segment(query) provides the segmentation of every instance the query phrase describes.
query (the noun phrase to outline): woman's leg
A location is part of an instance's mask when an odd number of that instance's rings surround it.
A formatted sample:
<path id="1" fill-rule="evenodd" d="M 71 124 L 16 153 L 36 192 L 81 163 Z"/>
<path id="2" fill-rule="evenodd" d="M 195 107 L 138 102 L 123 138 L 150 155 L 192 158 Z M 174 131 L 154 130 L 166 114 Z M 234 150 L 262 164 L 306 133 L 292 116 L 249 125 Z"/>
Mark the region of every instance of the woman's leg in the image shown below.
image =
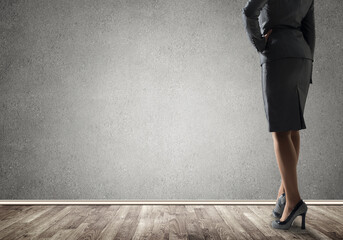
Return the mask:
<path id="1" fill-rule="evenodd" d="M 286 203 L 282 217 L 279 221 L 284 221 L 288 216 L 297 203 L 301 200 L 300 195 L 298 190 L 297 177 L 297 153 L 293 144 L 292 137 L 292 131 L 285 131 L 283 132 L 272 132 L 274 143 L 274 148 L 280 172 L 284 186 L 286 195 Z"/>
<path id="2" fill-rule="evenodd" d="M 300 137 L 299 130 L 295 130 L 291 131 L 291 137 L 293 144 L 294 147 L 296 152 L 297 158 L 297 163 L 298 163 L 300 148 Z M 285 192 L 285 190 L 283 180 L 281 180 L 281 182 L 278 193 L 277 200 L 281 195 L 281 194 Z"/>

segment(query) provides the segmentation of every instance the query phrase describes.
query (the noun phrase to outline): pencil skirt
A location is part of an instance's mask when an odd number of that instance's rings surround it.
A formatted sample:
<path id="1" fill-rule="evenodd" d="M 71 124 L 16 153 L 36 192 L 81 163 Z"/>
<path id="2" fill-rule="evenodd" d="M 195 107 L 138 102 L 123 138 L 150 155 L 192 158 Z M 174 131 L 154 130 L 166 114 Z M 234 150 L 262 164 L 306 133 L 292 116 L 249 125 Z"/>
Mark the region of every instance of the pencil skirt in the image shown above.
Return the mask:
<path id="1" fill-rule="evenodd" d="M 312 60 L 304 58 L 284 58 L 267 62 L 261 65 L 262 85 L 262 91 L 265 114 L 268 122 L 269 132 L 278 132 L 292 130 L 297 130 L 306 129 L 306 126 L 304 118 L 304 112 L 306 100 L 308 93 L 312 71 Z"/>

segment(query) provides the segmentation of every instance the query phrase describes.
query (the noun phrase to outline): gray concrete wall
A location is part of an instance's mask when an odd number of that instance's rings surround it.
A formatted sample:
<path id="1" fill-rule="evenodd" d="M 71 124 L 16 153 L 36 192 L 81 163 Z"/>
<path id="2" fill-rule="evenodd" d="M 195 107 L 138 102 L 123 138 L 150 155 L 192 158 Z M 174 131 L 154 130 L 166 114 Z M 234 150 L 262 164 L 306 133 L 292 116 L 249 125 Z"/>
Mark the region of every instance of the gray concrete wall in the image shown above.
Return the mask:
<path id="1" fill-rule="evenodd" d="M 241 9 L 247 1 L 189 0 L 92 1 L 70 0 L 0 0 L 1 55 L 0 62 L 0 152 L 0 199 L 7 199 L 191 199 L 198 200 L 275 199 L 280 181 L 280 176 L 263 107 L 259 61 L 257 53 L 248 40 L 243 27 Z M 299 188 L 303 199 L 343 199 L 342 185 L 343 181 L 342 145 L 343 121 L 342 103 L 343 95 L 342 45 L 343 33 L 342 17 L 343 5 L 340 0 L 322 0 L 315 3 L 317 35 L 313 82 L 310 88 L 305 111 L 306 130 L 301 130 L 301 149 L 298 171 Z"/>

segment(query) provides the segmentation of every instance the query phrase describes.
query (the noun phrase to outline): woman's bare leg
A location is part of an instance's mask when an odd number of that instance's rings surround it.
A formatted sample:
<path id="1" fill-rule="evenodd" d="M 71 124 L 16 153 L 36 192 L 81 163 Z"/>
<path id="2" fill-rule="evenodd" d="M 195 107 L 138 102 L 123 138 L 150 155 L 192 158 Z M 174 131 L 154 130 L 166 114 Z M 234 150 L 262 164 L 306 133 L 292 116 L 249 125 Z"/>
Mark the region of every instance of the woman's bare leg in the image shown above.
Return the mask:
<path id="1" fill-rule="evenodd" d="M 297 163 L 298 163 L 300 148 L 300 137 L 299 130 L 295 130 L 291 131 L 291 137 L 293 144 L 294 147 L 296 152 L 297 158 Z M 282 179 L 281 182 L 278 193 L 277 198 L 278 199 L 281 195 L 281 194 L 285 192 L 285 190 L 284 185 Z"/>
<path id="2" fill-rule="evenodd" d="M 272 132 L 274 143 L 274 149 L 283 183 L 285 189 L 286 197 L 286 204 L 280 221 L 284 221 L 288 216 L 297 203 L 301 200 L 300 195 L 298 190 L 297 177 L 297 155 L 292 139 L 291 134 L 292 136 L 292 131 L 285 131 L 283 132 Z"/>

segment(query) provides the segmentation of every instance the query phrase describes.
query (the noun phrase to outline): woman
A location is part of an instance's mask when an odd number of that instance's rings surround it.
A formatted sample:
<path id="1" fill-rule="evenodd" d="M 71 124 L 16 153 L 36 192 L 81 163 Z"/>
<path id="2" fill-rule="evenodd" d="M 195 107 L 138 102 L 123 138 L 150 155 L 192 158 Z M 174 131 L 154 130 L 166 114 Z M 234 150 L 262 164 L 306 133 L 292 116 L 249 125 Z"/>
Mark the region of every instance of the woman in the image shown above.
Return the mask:
<path id="1" fill-rule="evenodd" d="M 307 210 L 307 204 L 301 199 L 298 189 L 296 168 L 299 155 L 300 139 L 299 130 L 307 128 L 303 116 L 308 90 L 312 80 L 312 72 L 314 56 L 315 38 L 314 9 L 314 0 L 250 0 L 242 10 L 245 29 L 251 42 L 258 52 L 260 57 L 263 99 L 265 112 L 268 122 L 269 132 L 272 132 L 275 153 L 277 160 L 282 180 L 273 214 L 281 219 L 272 221 L 272 228 L 289 229 L 296 217 L 302 215 L 302 229 L 305 229 L 305 218 Z"/>

